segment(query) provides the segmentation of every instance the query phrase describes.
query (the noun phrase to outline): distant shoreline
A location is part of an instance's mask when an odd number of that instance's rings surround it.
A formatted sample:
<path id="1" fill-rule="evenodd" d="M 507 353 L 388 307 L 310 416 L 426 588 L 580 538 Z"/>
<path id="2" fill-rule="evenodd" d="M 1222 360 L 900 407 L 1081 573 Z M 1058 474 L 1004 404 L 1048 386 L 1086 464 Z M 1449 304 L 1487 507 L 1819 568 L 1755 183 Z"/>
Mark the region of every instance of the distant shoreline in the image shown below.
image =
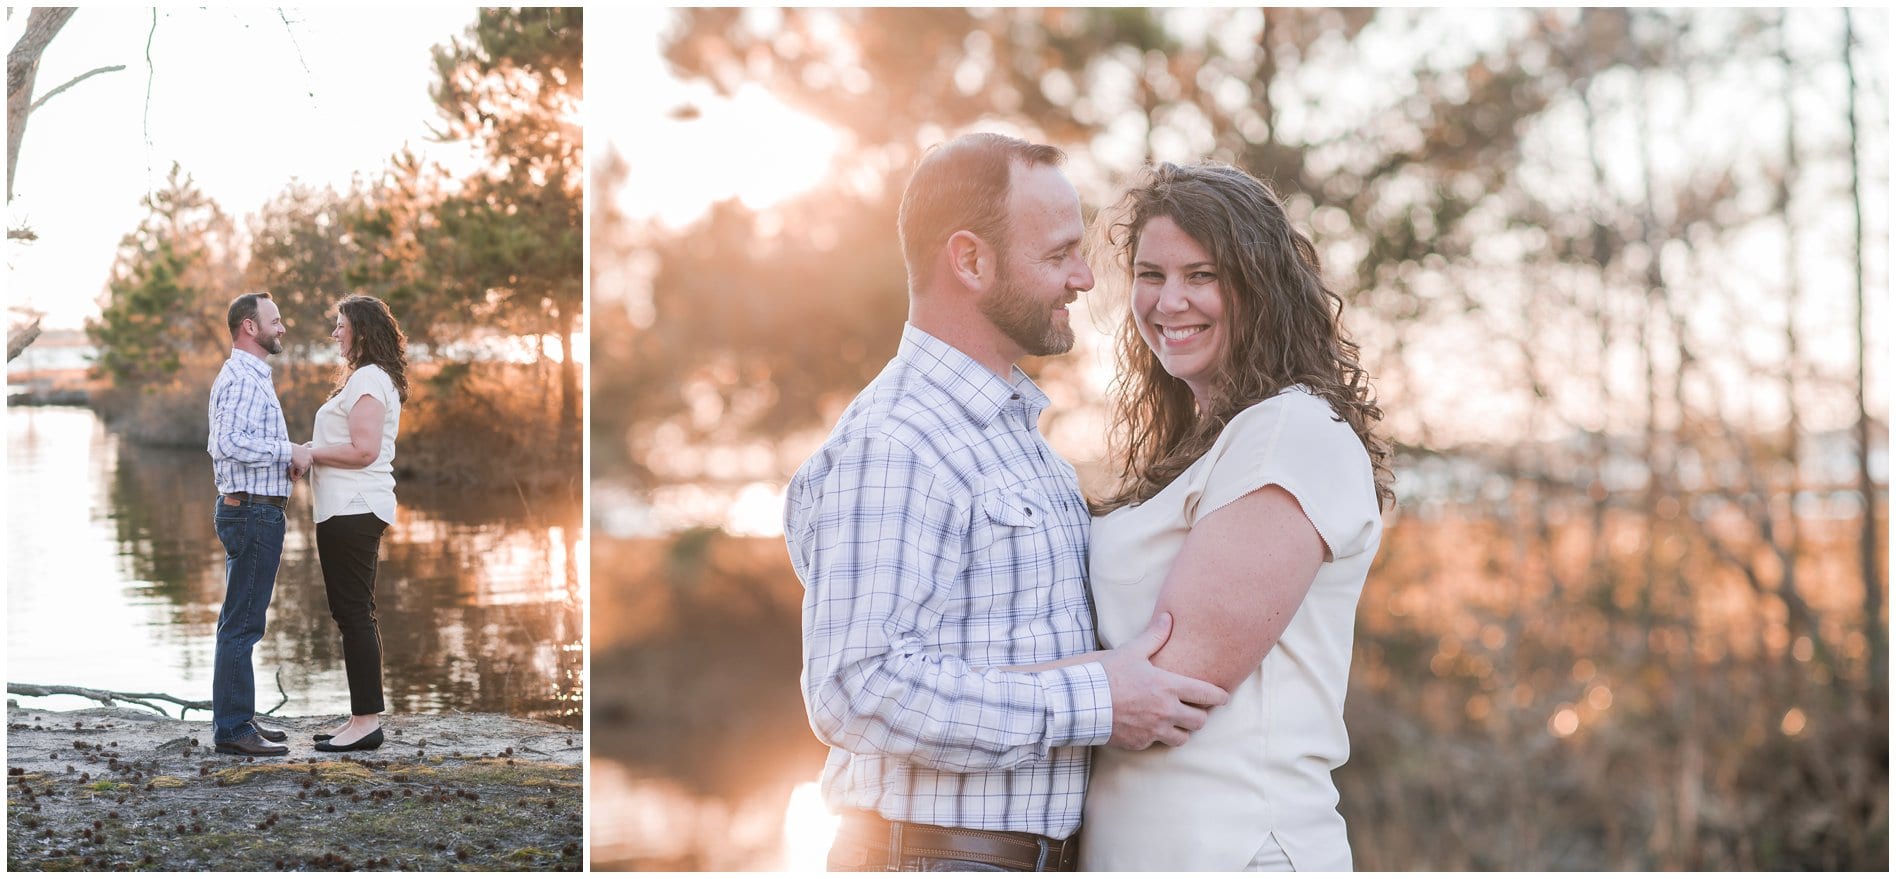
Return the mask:
<path id="1" fill-rule="evenodd" d="M 40 407 L 77 407 L 90 408 L 91 401 L 89 392 L 85 389 L 65 388 L 54 388 L 42 390 L 30 388 L 17 393 L 9 392 L 7 399 L 7 406 Z"/>
<path id="2" fill-rule="evenodd" d="M 471 487 L 486 483 L 508 493 L 526 492 L 534 494 L 575 490 L 581 471 L 577 465 L 548 456 L 513 458 L 502 482 L 490 467 L 475 467 L 473 463 L 516 451 L 487 433 L 437 431 L 430 451 L 426 437 L 404 437 L 420 446 L 403 452 L 399 444 L 394 474 L 399 484 L 427 484 L 448 487 Z M 84 386 L 59 385 L 8 394 L 7 406 L 25 409 L 85 409 L 105 424 L 107 429 L 122 440 L 143 448 L 203 450 L 202 432 L 188 439 L 166 432 L 152 433 L 139 431 L 136 426 L 117 421 L 94 399 L 100 383 L 94 381 Z M 21 386 L 10 381 L 9 389 Z"/>

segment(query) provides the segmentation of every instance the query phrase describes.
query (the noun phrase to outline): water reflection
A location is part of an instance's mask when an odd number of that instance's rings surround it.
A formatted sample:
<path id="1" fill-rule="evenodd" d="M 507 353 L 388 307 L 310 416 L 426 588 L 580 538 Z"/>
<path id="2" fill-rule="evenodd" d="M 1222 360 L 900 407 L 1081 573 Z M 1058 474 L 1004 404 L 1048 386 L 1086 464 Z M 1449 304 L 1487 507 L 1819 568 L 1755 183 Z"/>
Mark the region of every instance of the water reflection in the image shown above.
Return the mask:
<path id="1" fill-rule="evenodd" d="M 592 764 L 591 790 L 593 819 L 591 835 L 595 870 L 738 871 L 823 871 L 837 819 L 827 811 L 812 781 L 787 789 L 777 784 L 762 786 L 734 798 L 698 793 L 673 780 L 645 776 L 639 770 L 609 759 L 596 758 Z"/>
<path id="2" fill-rule="evenodd" d="M 798 587 L 778 539 L 737 539 L 695 534 L 672 540 L 608 541 L 594 552 L 599 595 L 594 615 L 591 814 L 592 858 L 595 869 L 670 870 L 820 870 L 834 831 L 811 784 L 820 773 L 825 751 L 809 729 L 797 681 L 801 652 Z"/>
<path id="3" fill-rule="evenodd" d="M 8 667 L 11 680 L 208 698 L 215 624 L 222 595 L 222 551 L 210 522 L 215 493 L 209 458 L 202 450 L 149 448 L 122 441 L 85 408 L 20 408 L 8 410 Z M 578 561 L 584 551 L 578 501 L 434 487 L 411 480 L 399 486 L 400 514 L 384 538 L 378 588 L 387 698 L 394 712 L 483 711 L 546 719 L 576 727 L 581 723 L 583 603 Z M 274 677 L 289 697 L 282 714 L 341 713 L 348 704 L 340 643 L 324 597 L 306 489 L 300 488 L 290 507 L 283 562 L 264 640 L 258 647 L 259 705 L 266 709 L 277 702 Z M 87 703 L 44 700 L 46 707 L 77 707 Z"/>

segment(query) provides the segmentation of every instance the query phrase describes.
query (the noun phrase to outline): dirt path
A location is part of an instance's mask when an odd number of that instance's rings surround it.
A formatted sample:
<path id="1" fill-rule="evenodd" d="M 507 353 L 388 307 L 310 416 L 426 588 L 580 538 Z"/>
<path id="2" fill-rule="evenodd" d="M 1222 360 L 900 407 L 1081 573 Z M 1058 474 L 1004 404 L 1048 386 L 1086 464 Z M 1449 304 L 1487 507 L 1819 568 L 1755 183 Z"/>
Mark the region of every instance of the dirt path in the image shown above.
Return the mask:
<path id="1" fill-rule="evenodd" d="M 61 712 L 19 708 L 8 705 L 7 868 L 13 870 L 120 869 L 189 870 L 391 869 L 414 870 L 577 870 L 581 868 L 583 743 L 580 733 L 553 724 L 494 715 L 390 715 L 384 720 L 387 742 L 376 751 L 329 755 L 314 751 L 310 737 L 337 718 L 275 718 L 290 734 L 287 758 L 246 758 L 214 753 L 207 720 L 180 721 L 130 707 Z"/>

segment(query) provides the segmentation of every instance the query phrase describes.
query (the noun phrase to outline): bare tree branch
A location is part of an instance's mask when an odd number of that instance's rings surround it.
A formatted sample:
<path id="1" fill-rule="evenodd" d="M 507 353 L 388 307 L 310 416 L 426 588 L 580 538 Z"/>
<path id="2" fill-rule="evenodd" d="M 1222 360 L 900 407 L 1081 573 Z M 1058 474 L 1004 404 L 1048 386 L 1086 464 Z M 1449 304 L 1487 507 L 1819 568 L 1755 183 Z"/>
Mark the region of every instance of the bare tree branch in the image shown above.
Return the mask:
<path id="1" fill-rule="evenodd" d="M 192 709 L 212 711 L 212 702 L 208 700 L 198 701 L 184 700 L 164 693 L 128 693 L 67 685 L 40 685 L 9 682 L 6 690 L 12 694 L 37 697 L 60 695 L 72 695 L 97 701 L 109 707 L 120 701 L 141 705 L 165 715 L 165 711 L 150 702 L 155 701 L 169 702 L 179 706 L 179 718 L 183 718 L 185 712 Z"/>
<path id="2" fill-rule="evenodd" d="M 29 112 L 35 111 L 54 96 L 95 75 L 103 73 L 121 71 L 125 69 L 125 65 L 112 65 L 97 68 L 80 75 L 53 89 L 34 101 L 29 108 Z"/>
<path id="3" fill-rule="evenodd" d="M 10 362 L 16 358 L 41 334 L 41 318 L 35 317 L 31 323 L 10 329 L 8 337 L 8 355 L 6 359 Z M 8 237 L 13 237 L 11 231 Z"/>
<path id="4" fill-rule="evenodd" d="M 148 73 L 142 128 L 144 139 L 147 169 L 148 197 L 152 194 L 150 188 L 151 172 L 151 150 L 152 144 L 149 121 L 152 85 L 155 74 L 155 67 L 152 63 L 151 52 L 158 20 L 158 10 L 155 6 L 151 12 L 152 18 L 145 50 Z"/>
<path id="5" fill-rule="evenodd" d="M 273 707 L 261 713 L 267 715 L 272 715 L 285 704 L 288 700 L 287 694 L 283 687 L 281 680 L 281 667 L 279 666 L 276 670 L 274 678 L 279 690 L 280 700 Z"/>
<path id="6" fill-rule="evenodd" d="M 299 42 L 296 38 L 290 21 L 284 9 L 278 7 L 277 11 L 292 45 L 296 50 L 299 62 L 305 72 L 306 78 L 311 76 Z"/>
<path id="7" fill-rule="evenodd" d="M 25 32 L 9 51 L 7 61 L 8 94 L 7 98 L 8 134 L 7 196 L 11 202 L 17 158 L 30 110 L 31 97 L 41 57 L 51 41 L 77 10 L 70 7 L 56 8 L 40 7 L 31 10 Z"/>
<path id="8" fill-rule="evenodd" d="M 213 711 L 213 703 L 209 700 L 187 700 L 161 693 L 130 693 L 69 685 L 43 685 L 8 682 L 7 693 L 33 697 L 72 695 L 97 701 L 109 707 L 118 702 L 128 702 L 146 707 L 165 715 L 164 709 L 150 703 L 156 701 L 169 702 L 178 706 L 180 720 L 188 710 Z M 260 714 L 271 715 L 287 703 L 288 698 L 281 681 L 281 668 L 278 667 L 275 677 L 281 699 L 276 705 Z"/>

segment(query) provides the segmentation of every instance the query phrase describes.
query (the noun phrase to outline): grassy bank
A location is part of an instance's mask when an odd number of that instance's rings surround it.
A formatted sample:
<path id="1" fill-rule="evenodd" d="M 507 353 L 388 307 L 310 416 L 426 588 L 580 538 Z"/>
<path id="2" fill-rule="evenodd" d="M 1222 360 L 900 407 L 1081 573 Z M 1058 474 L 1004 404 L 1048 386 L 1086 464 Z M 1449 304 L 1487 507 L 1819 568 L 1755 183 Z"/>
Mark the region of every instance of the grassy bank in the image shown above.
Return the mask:
<path id="1" fill-rule="evenodd" d="M 8 870 L 575 870 L 580 868 L 582 829 L 581 737 L 578 733 L 548 724 L 490 715 L 389 717 L 385 725 L 389 741 L 376 751 L 329 755 L 312 750 L 309 735 L 333 722 L 326 718 L 284 718 L 279 723 L 291 732 L 289 757 L 256 759 L 217 754 L 210 747 L 208 722 L 175 720 L 132 708 L 57 712 L 12 707 L 8 719 Z"/>

